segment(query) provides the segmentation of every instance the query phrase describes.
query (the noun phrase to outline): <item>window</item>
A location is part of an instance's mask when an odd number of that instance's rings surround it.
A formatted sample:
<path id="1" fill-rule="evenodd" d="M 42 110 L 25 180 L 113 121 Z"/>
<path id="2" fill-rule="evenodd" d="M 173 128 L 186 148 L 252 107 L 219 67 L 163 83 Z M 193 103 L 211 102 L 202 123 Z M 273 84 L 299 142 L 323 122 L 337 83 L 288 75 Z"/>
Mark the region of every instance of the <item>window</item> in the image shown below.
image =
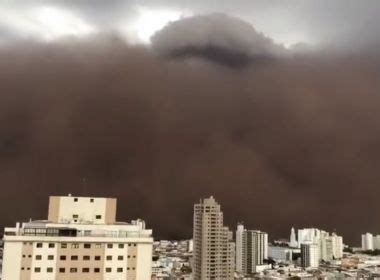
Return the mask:
<path id="1" fill-rule="evenodd" d="M 48 273 L 52 273 L 53 272 L 53 268 L 52 267 L 48 267 L 47 270 Z"/>
<path id="2" fill-rule="evenodd" d="M 46 259 L 50 260 L 54 260 L 54 255 L 48 255 L 48 258 Z"/>
<path id="3" fill-rule="evenodd" d="M 65 248 L 63 249 L 67 248 L 67 243 L 62 243 L 61 246 L 61 248 Z"/>
<path id="4" fill-rule="evenodd" d="M 77 255 L 73 255 L 72 257 L 71 255 L 71 260 L 78 260 L 78 256 Z"/>
<path id="5" fill-rule="evenodd" d="M 123 272 L 123 268 L 119 267 L 118 269 L 117 267 L 117 272 Z"/>
<path id="6" fill-rule="evenodd" d="M 102 244 L 99 243 L 95 244 L 95 248 L 98 249 L 102 248 L 101 247 L 101 245 Z"/>
<path id="7" fill-rule="evenodd" d="M 113 244 L 107 244 L 107 248 L 112 249 L 113 248 Z"/>
<path id="8" fill-rule="evenodd" d="M 21 270 L 25 270 L 24 266 L 23 268 L 22 266 Z"/>
<path id="9" fill-rule="evenodd" d="M 79 248 L 79 244 L 77 243 L 73 243 L 72 245 L 71 243 L 71 248 L 75 249 Z"/>
<path id="10" fill-rule="evenodd" d="M 83 256 L 83 260 L 90 260 L 90 256 Z"/>
<path id="11" fill-rule="evenodd" d="M 85 243 L 84 246 L 85 249 L 90 249 L 91 248 L 91 244 L 87 243 Z"/>
<path id="12" fill-rule="evenodd" d="M 66 256 L 65 255 L 61 255 L 60 258 L 60 260 L 66 260 Z"/>
<path id="13" fill-rule="evenodd" d="M 28 258 L 31 258 L 32 256 L 33 255 L 28 255 Z"/>
<path id="14" fill-rule="evenodd" d="M 93 203 L 94 201 L 93 197 L 92 199 L 91 197 L 90 202 Z"/>
<path id="15" fill-rule="evenodd" d="M 94 268 L 94 272 L 97 273 L 101 272 L 100 271 L 100 268 Z"/>
<path id="16" fill-rule="evenodd" d="M 38 273 L 41 272 L 41 268 L 39 267 L 35 267 L 34 270 L 34 272 Z"/>
<path id="17" fill-rule="evenodd" d="M 87 273 L 91 272 L 90 271 L 90 269 L 88 268 L 82 268 L 82 272 Z"/>
<path id="18" fill-rule="evenodd" d="M 74 198 L 74 202 L 78 202 L 78 198 Z"/>
<path id="19" fill-rule="evenodd" d="M 59 273 L 65 273 L 65 268 L 59 268 Z"/>
<path id="20" fill-rule="evenodd" d="M 124 244 L 118 244 L 118 248 L 121 249 L 125 248 L 124 247 Z"/>
<path id="21" fill-rule="evenodd" d="M 108 267 L 104 270 L 108 273 L 112 272 L 112 268 Z"/>
<path id="22" fill-rule="evenodd" d="M 41 243 L 37 243 L 36 246 L 38 248 L 42 248 L 43 246 L 43 244 Z"/>
<path id="23" fill-rule="evenodd" d="M 73 214 L 72 216 L 74 219 L 78 219 L 79 216 L 77 214 Z"/>
<path id="24" fill-rule="evenodd" d="M 124 259 L 122 255 L 119 255 L 118 258 L 118 260 L 123 260 Z"/>
<path id="25" fill-rule="evenodd" d="M 70 273 L 76 273 L 77 272 L 77 268 L 70 268 Z"/>
<path id="26" fill-rule="evenodd" d="M 93 258 L 97 261 L 100 261 L 101 260 L 101 256 L 96 256 Z"/>
<path id="27" fill-rule="evenodd" d="M 27 257 L 25 256 L 27 255 L 22 255 L 23 258 Z"/>
<path id="28" fill-rule="evenodd" d="M 55 244 L 53 243 L 49 243 L 48 248 L 55 248 Z"/>
<path id="29" fill-rule="evenodd" d="M 107 255 L 109 256 L 106 256 L 106 260 L 112 260 L 112 256 L 111 255 Z"/>
<path id="30" fill-rule="evenodd" d="M 101 219 L 102 217 L 102 215 L 96 215 L 96 219 Z"/>

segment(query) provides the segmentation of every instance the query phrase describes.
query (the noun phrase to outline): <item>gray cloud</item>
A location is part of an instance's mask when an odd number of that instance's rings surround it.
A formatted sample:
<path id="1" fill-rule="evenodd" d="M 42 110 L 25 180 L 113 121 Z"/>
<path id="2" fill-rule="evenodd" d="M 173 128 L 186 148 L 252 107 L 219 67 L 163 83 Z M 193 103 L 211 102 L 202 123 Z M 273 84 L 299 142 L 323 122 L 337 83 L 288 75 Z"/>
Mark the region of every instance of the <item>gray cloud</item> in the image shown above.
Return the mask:
<path id="1" fill-rule="evenodd" d="M 241 18 L 253 24 L 255 28 L 280 43 L 292 44 L 300 41 L 332 47 L 339 49 L 367 49 L 379 44 L 380 38 L 377 28 L 380 24 L 380 2 L 376 0 L 336 0 L 332 1 L 326 0 L 245 0 L 228 1 L 224 0 L 213 1 L 161 0 L 148 0 L 138 1 L 134 0 L 96 1 L 89 0 L 69 1 L 58 0 L 54 1 L 33 0 L 27 1 L 16 0 L 14 1 L 1 1 L 0 6 L 2 10 L 13 8 L 20 11 L 34 7 L 39 7 L 48 5 L 62 7 L 81 15 L 85 20 L 101 29 L 114 29 L 119 30 L 136 20 L 138 16 L 137 7 L 144 7 L 154 9 L 174 9 L 178 11 L 190 11 L 195 14 L 216 12 L 227 13 Z"/>
<path id="2" fill-rule="evenodd" d="M 174 58 L 186 58 L 199 57 L 233 67 L 240 67 L 255 61 L 274 58 L 285 55 L 286 50 L 282 47 L 273 43 L 273 41 L 255 30 L 250 24 L 239 19 L 218 13 L 214 14 L 190 17 L 186 18 L 170 23 L 162 30 L 157 32 L 152 38 L 152 45 L 155 51 L 164 56 Z"/>

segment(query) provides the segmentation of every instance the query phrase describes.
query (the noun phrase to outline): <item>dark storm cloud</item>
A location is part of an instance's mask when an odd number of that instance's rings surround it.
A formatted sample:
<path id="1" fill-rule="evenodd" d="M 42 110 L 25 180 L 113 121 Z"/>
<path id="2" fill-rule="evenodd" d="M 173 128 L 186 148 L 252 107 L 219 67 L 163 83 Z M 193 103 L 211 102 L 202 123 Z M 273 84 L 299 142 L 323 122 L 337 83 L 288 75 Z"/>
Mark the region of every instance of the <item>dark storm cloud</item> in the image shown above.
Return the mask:
<path id="1" fill-rule="evenodd" d="M 60 7 L 71 11 L 101 31 L 115 30 L 120 31 L 127 27 L 139 17 L 139 7 L 150 9 L 160 9 L 169 10 L 173 9 L 180 12 L 197 14 L 212 13 L 216 12 L 227 13 L 243 19 L 254 25 L 257 29 L 280 43 L 290 44 L 302 42 L 349 50 L 359 50 L 371 48 L 380 43 L 380 36 L 377 28 L 380 24 L 380 2 L 376 0 L 336 0 L 332 1 L 328 0 L 243 0 L 229 1 L 225 0 L 211 1 L 196 0 L 192 1 L 182 0 L 144 0 L 140 1 L 132 0 L 100 1 L 87 0 L 71 1 L 58 0 L 54 1 L 45 0 L 32 0 L 28 1 L 15 0 L 0 2 L 0 10 L 7 11 L 8 9 L 21 12 L 16 14 L 21 17 L 24 11 L 32 8 L 45 6 Z M 11 24 L 15 33 L 21 32 Z"/>
<path id="2" fill-rule="evenodd" d="M 231 67 L 242 67 L 259 60 L 276 58 L 285 55 L 286 51 L 283 47 L 274 44 L 272 40 L 257 32 L 250 24 L 239 19 L 222 14 L 212 14 L 208 15 L 196 16 L 186 18 L 170 23 L 162 30 L 157 32 L 152 38 L 152 48 L 161 55 L 171 58 L 188 58 L 199 57 Z"/>
<path id="3" fill-rule="evenodd" d="M 364 231 L 379 232 L 380 228 L 377 217 L 380 176 L 378 170 L 380 162 L 379 98 L 380 83 L 378 78 L 380 63 L 379 56 L 339 56 L 315 53 L 254 64 L 239 71 L 206 64 L 173 63 L 157 57 L 148 49 L 127 46 L 115 37 L 49 44 L 22 44 L 0 49 L 0 169 L 1 199 L 0 224 L 7 225 L 30 218 L 46 218 L 47 196 L 67 194 L 82 195 L 116 196 L 119 200 L 119 220 L 143 217 L 153 229 L 157 238 L 183 238 L 191 236 L 192 220 L 192 205 L 201 197 L 212 194 L 222 203 L 226 219 L 231 226 L 242 219 L 250 227 L 268 231 L 272 237 L 287 236 L 290 226 L 314 226 L 331 230 L 335 228 L 350 242 L 359 242 L 359 234 Z"/>

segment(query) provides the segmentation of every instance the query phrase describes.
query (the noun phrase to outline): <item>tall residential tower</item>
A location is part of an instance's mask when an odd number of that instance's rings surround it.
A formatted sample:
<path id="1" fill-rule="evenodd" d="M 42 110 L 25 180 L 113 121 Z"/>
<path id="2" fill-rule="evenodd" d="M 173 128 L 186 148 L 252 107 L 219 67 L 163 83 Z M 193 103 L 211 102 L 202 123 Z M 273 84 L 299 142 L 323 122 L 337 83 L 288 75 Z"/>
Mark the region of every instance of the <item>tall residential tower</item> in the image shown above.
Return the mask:
<path id="1" fill-rule="evenodd" d="M 245 229 L 243 225 L 239 224 L 236 231 L 236 271 L 241 274 L 248 275 L 252 274 L 256 272 L 256 267 L 264 264 L 264 260 L 268 257 L 268 234 L 257 230 L 249 230 Z"/>
<path id="2" fill-rule="evenodd" d="M 212 196 L 212 197 L 201 200 L 199 204 L 194 205 L 193 235 L 194 249 L 193 254 L 194 254 L 193 277 L 194 280 L 206 280 L 210 279 L 219 280 L 229 280 L 234 278 L 234 253 L 235 249 L 232 232 L 228 228 L 223 225 L 223 214 L 219 205 Z"/>

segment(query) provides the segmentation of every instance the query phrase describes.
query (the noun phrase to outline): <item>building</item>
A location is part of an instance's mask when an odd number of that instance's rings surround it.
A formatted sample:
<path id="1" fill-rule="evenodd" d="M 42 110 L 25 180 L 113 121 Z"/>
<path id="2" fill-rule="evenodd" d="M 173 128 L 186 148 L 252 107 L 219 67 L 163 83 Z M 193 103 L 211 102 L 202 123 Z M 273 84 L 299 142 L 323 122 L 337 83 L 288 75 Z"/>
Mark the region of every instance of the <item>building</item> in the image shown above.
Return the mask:
<path id="1" fill-rule="evenodd" d="M 343 250 L 344 246 L 343 241 L 343 237 L 341 236 L 339 236 L 335 233 L 333 233 L 331 237 L 332 241 L 333 251 L 333 258 L 336 259 L 342 259 L 343 257 Z"/>
<path id="2" fill-rule="evenodd" d="M 276 261 L 276 262 L 291 263 L 293 260 L 293 253 L 300 253 L 300 249 L 298 248 L 288 247 L 271 245 L 271 246 L 268 247 L 268 257 Z"/>
<path id="3" fill-rule="evenodd" d="M 317 268 L 319 265 L 320 253 L 320 249 L 319 244 L 310 242 L 311 243 L 302 243 L 301 246 L 301 266 L 304 268 Z"/>
<path id="4" fill-rule="evenodd" d="M 327 232 L 319 229 L 313 228 L 308 228 L 304 229 L 298 229 L 298 242 L 299 246 L 306 243 L 307 244 L 311 243 L 318 244 L 319 248 L 319 261 L 330 261 L 336 259 L 341 259 L 343 256 L 343 238 L 335 233 L 330 234 Z"/>
<path id="5" fill-rule="evenodd" d="M 239 224 L 236 231 L 236 271 L 244 275 L 248 275 L 257 272 L 257 267 L 264 264 L 264 260 L 268 258 L 268 237 L 267 233 L 255 230 L 249 230 L 245 229 L 243 225 Z"/>
<path id="6" fill-rule="evenodd" d="M 296 237 L 296 235 L 294 227 L 292 227 L 291 230 L 290 238 L 289 247 L 293 247 L 294 248 L 298 247 L 298 243 Z"/>
<path id="7" fill-rule="evenodd" d="M 51 196 L 49 203 L 48 220 L 26 222 L 21 224 L 17 223 L 14 228 L 5 228 L 4 241 L 3 274 L 3 280 L 58 280 L 62 279 L 81 280 L 127 280 L 131 279 L 140 280 L 147 280 L 151 278 L 152 248 L 153 243 L 152 230 L 145 229 L 145 224 L 141 219 L 130 223 L 116 222 L 116 199 L 108 198 L 76 197 L 70 196 Z"/>
<path id="8" fill-rule="evenodd" d="M 373 245 L 374 249 L 379 250 L 380 250 L 380 235 L 377 235 L 373 237 Z"/>
<path id="9" fill-rule="evenodd" d="M 305 228 L 303 229 L 298 229 L 298 247 L 300 248 L 302 243 L 315 243 L 319 240 L 321 235 L 321 231 L 319 229 L 313 228 Z"/>
<path id="10" fill-rule="evenodd" d="M 193 255 L 193 280 L 200 280 L 212 279 L 216 280 L 226 280 L 234 278 L 234 258 L 235 246 L 234 246 L 232 233 L 223 223 L 223 214 L 219 205 L 212 196 L 212 197 L 201 200 L 199 204 L 194 204 L 193 244 L 194 242 Z"/>
<path id="11" fill-rule="evenodd" d="M 374 250 L 374 239 L 372 234 L 371 233 L 367 233 L 362 235 L 362 250 Z"/>

